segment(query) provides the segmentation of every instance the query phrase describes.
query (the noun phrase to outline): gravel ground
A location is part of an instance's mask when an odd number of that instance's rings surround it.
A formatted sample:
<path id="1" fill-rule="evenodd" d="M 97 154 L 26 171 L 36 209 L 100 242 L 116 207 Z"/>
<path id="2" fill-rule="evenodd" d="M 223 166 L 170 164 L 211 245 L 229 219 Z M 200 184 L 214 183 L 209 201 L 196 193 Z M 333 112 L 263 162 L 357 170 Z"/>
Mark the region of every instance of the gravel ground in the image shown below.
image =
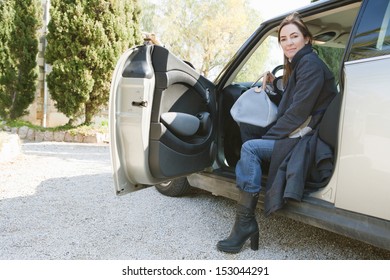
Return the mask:
<path id="1" fill-rule="evenodd" d="M 42 142 L 40 143 L 24 143 L 22 147 L 23 153 L 14 162 L 0 163 L 0 260 L 67 260 L 71 259 L 84 260 L 125 260 L 129 259 L 148 260 L 201 260 L 216 259 L 220 260 L 247 259 L 292 260 L 379 259 L 390 260 L 390 252 L 322 230 L 281 217 L 275 216 L 266 219 L 259 210 L 257 214 L 260 226 L 260 250 L 252 251 L 247 244 L 241 253 L 235 255 L 218 252 L 215 247 L 216 242 L 229 234 L 234 217 L 235 203 L 228 199 L 213 196 L 207 192 L 197 191 L 187 197 L 179 198 L 166 197 L 158 193 L 153 187 L 120 197 L 115 196 L 112 177 L 108 145 L 103 145 Z"/>

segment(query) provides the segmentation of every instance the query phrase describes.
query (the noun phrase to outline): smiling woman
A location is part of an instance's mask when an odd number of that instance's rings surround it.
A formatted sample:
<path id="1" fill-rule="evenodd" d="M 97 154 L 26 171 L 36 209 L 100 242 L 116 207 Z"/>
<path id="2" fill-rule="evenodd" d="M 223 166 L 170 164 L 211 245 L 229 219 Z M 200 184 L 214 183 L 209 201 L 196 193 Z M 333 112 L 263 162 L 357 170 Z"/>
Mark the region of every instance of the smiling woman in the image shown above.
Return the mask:
<path id="1" fill-rule="evenodd" d="M 297 26 L 293 25 L 288 25 L 280 31 L 280 43 L 282 47 L 286 57 L 291 61 L 291 60 L 295 55 L 304 45 L 308 43 L 308 41 L 305 37 L 299 30 Z"/>
<path id="2" fill-rule="evenodd" d="M 259 238 L 259 228 L 254 214 L 259 197 L 259 193 L 262 189 L 261 181 L 264 171 L 264 163 L 270 163 L 268 175 L 265 200 L 265 213 L 269 214 L 281 208 L 285 199 L 301 200 L 303 195 L 303 185 L 299 183 L 307 178 L 302 174 L 307 173 L 305 158 L 318 157 L 324 158 L 330 154 L 328 147 L 321 147 L 315 152 L 306 151 L 307 143 L 317 143 L 318 133 L 309 133 L 316 129 L 323 115 L 331 101 L 337 93 L 334 77 L 327 67 L 313 50 L 311 43 L 312 35 L 298 13 L 293 13 L 285 18 L 280 24 L 278 30 L 278 39 L 284 53 L 284 81 L 285 88 L 278 109 L 277 119 L 270 127 L 264 136 L 247 141 L 242 145 L 240 157 L 235 169 L 236 177 L 236 183 L 239 193 L 235 223 L 229 237 L 218 242 L 217 247 L 220 251 L 231 253 L 238 253 L 249 238 L 251 242 L 251 249 L 258 250 Z M 304 131 L 309 132 L 304 141 L 299 141 L 303 134 L 298 138 L 292 136 L 298 131 Z M 293 165 L 295 171 L 291 174 L 284 172 Z M 298 157 L 293 160 L 290 152 L 294 154 L 298 153 Z M 283 197 L 283 191 L 284 185 L 287 186 Z"/>

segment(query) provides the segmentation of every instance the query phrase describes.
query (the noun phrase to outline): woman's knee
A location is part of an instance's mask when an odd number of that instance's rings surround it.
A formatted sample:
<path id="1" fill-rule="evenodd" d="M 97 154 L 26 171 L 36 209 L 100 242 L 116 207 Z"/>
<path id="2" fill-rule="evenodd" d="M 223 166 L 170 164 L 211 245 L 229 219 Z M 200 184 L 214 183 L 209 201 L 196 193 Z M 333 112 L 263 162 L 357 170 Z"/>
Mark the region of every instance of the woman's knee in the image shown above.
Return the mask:
<path id="1" fill-rule="evenodd" d="M 255 140 L 250 140 L 244 143 L 242 146 L 241 152 L 241 156 L 250 155 L 255 156 L 256 158 L 269 160 L 268 159 L 271 157 L 274 145 L 275 140 L 274 140 L 253 139 Z"/>
<path id="2" fill-rule="evenodd" d="M 254 149 L 258 144 L 261 140 L 262 139 L 252 139 L 247 141 L 242 145 L 245 146 L 248 148 L 246 149 Z"/>
<path id="3" fill-rule="evenodd" d="M 256 147 L 254 142 L 259 141 L 256 139 L 252 139 L 254 140 L 249 140 L 244 143 L 243 144 L 241 149 L 241 153 L 245 153 L 254 154 L 255 147 Z"/>

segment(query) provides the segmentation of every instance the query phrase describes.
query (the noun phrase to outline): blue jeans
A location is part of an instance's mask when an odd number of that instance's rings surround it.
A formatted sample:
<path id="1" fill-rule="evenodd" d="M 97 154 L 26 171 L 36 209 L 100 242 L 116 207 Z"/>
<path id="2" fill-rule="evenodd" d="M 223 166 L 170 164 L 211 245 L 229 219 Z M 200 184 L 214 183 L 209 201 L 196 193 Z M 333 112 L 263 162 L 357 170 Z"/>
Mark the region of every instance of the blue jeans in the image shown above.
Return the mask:
<path id="1" fill-rule="evenodd" d="M 274 146 L 275 140 L 261 139 L 254 139 L 246 142 L 242 145 L 241 152 L 241 156 L 236 166 L 236 181 L 237 187 L 246 192 L 252 193 L 256 193 L 260 192 L 261 188 L 262 167 L 261 166 L 262 162 L 271 160 L 271 157 Z"/>

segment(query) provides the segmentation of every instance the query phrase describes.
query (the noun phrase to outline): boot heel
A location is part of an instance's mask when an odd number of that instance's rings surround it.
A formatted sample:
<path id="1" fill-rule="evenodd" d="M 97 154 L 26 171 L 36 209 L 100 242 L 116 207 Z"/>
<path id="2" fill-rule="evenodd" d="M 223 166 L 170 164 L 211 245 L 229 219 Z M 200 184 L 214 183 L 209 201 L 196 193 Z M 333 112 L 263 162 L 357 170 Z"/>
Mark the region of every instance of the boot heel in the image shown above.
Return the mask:
<path id="1" fill-rule="evenodd" d="M 250 238 L 251 248 L 253 250 L 258 250 L 259 248 L 259 232 L 256 232 L 252 234 Z"/>
<path id="2" fill-rule="evenodd" d="M 217 243 L 217 249 L 224 252 L 229 253 L 237 253 L 241 250 L 243 246 L 249 239 L 251 243 L 251 250 L 258 250 L 259 244 L 259 229 L 258 224 L 255 217 L 255 211 L 259 196 L 259 193 L 250 193 L 240 190 L 240 194 L 237 206 L 237 211 L 235 221 L 232 229 L 230 234 L 227 239 L 222 240 Z"/>

